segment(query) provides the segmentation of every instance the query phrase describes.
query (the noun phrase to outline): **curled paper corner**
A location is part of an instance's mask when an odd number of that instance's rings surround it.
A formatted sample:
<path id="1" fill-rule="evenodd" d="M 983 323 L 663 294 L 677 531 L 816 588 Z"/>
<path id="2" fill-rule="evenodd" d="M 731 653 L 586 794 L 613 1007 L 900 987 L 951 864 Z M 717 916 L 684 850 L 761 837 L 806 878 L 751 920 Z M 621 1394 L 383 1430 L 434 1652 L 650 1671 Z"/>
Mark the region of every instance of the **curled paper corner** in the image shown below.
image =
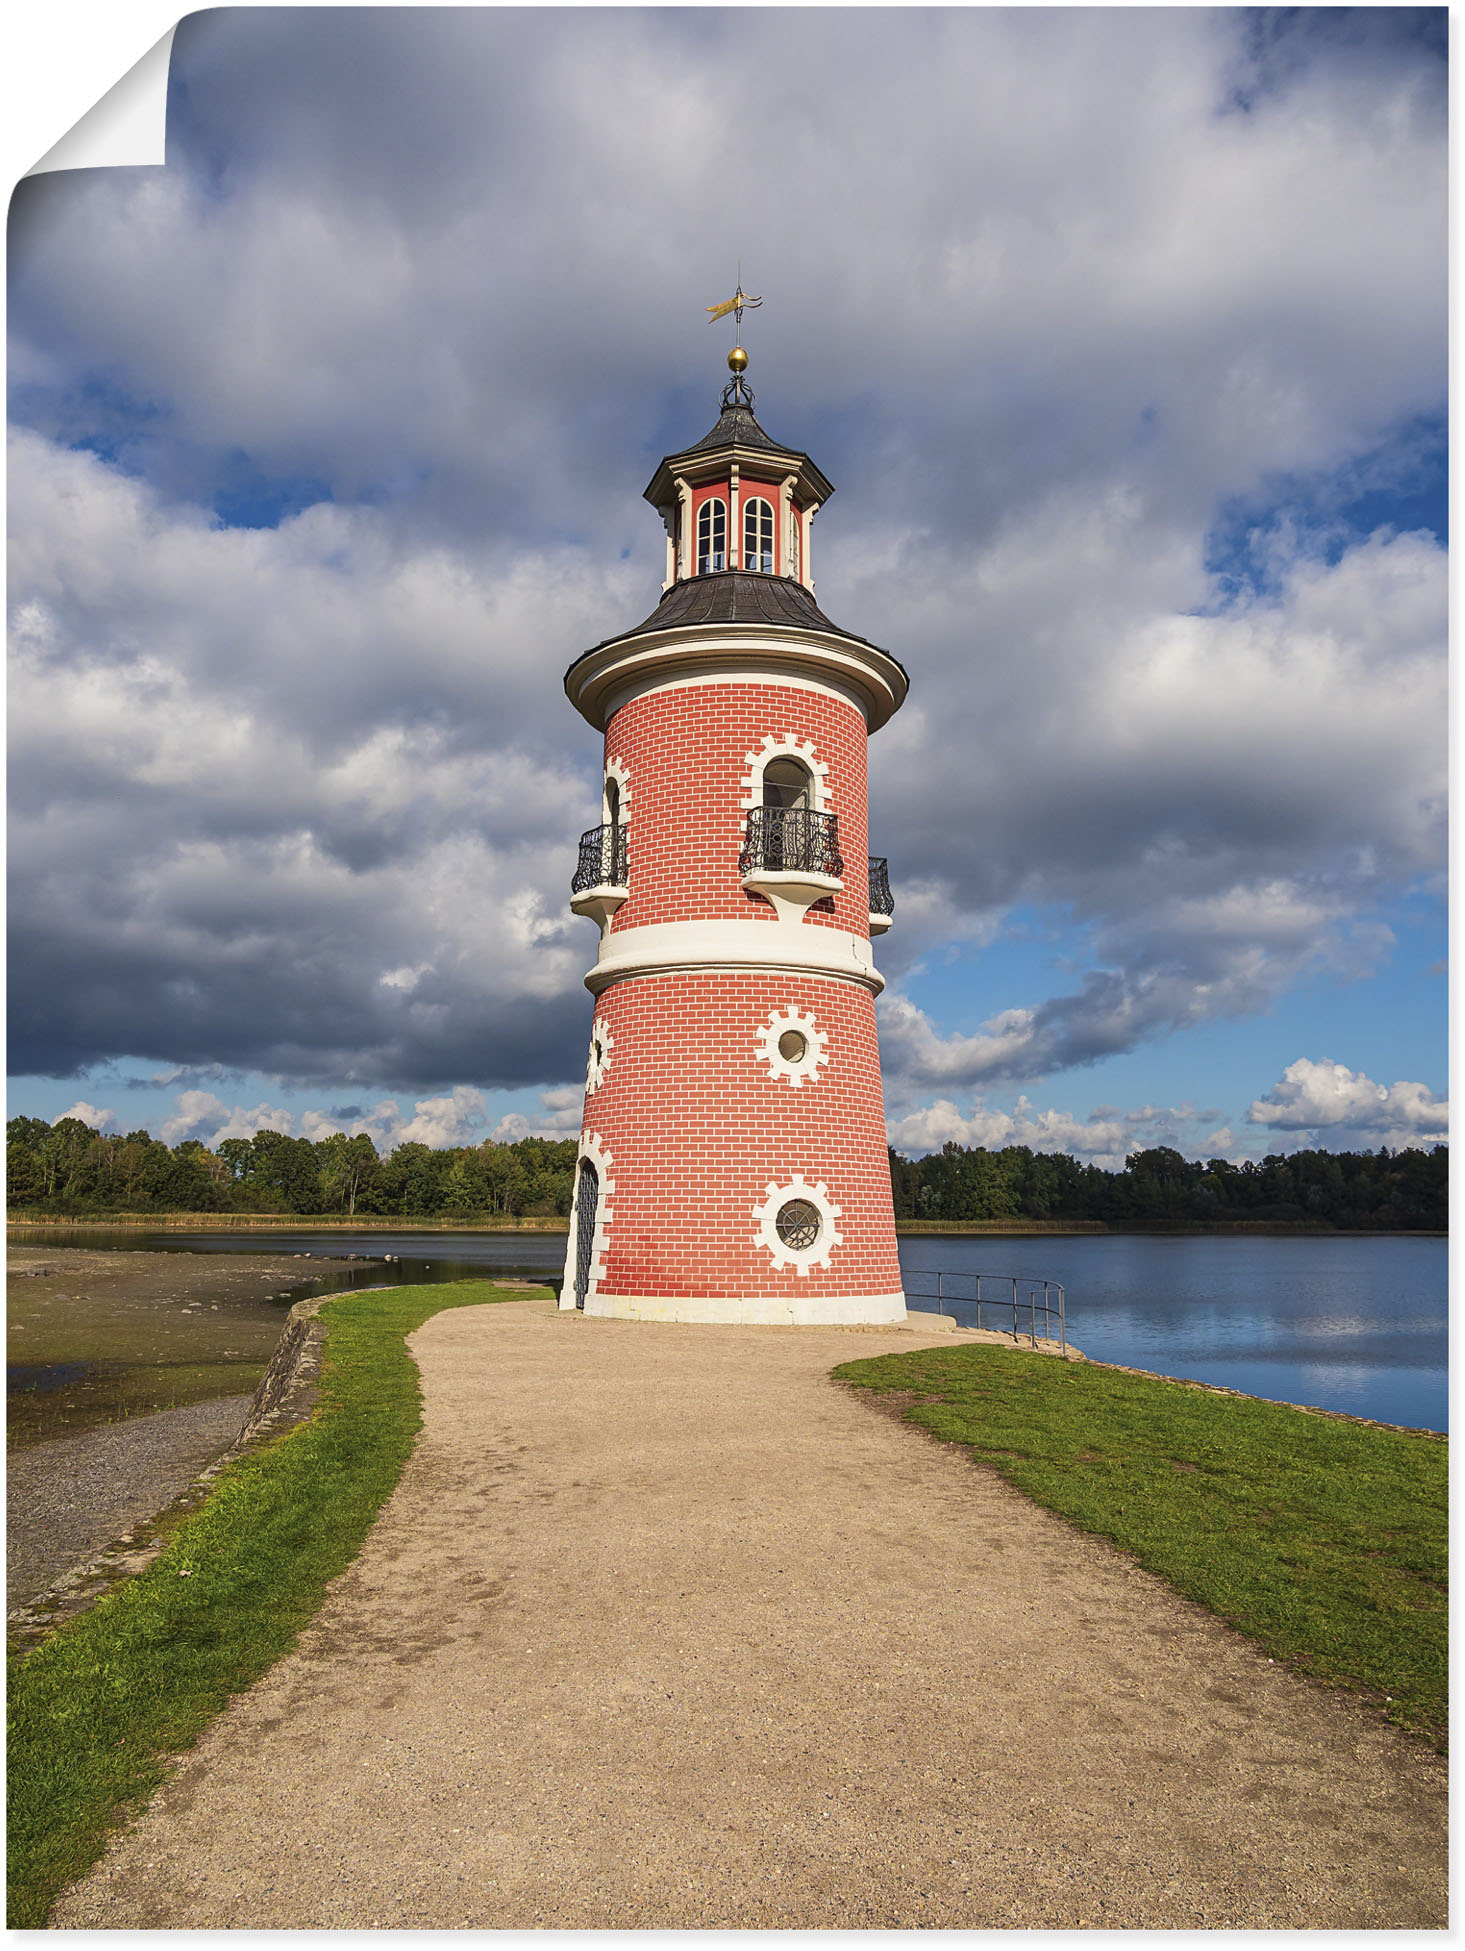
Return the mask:
<path id="1" fill-rule="evenodd" d="M 172 45 L 176 28 L 170 28 L 28 172 L 28 177 L 52 171 L 100 167 L 162 165 L 165 161 L 167 87 Z"/>

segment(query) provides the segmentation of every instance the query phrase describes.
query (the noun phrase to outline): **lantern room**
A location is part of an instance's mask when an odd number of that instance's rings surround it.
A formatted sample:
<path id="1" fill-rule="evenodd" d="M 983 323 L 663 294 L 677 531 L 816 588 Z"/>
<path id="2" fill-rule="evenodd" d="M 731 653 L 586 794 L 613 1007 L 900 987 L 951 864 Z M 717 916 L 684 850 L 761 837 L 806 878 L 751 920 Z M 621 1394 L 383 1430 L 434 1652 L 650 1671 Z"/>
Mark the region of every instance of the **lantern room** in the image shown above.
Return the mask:
<path id="1" fill-rule="evenodd" d="M 808 455 L 771 440 L 754 416 L 754 397 L 734 359 L 734 374 L 724 391 L 717 425 L 692 447 L 664 458 L 644 494 L 662 517 L 667 537 L 665 590 L 692 577 L 730 573 L 759 574 L 790 578 L 813 592 L 809 539 L 814 516 L 835 490 Z"/>

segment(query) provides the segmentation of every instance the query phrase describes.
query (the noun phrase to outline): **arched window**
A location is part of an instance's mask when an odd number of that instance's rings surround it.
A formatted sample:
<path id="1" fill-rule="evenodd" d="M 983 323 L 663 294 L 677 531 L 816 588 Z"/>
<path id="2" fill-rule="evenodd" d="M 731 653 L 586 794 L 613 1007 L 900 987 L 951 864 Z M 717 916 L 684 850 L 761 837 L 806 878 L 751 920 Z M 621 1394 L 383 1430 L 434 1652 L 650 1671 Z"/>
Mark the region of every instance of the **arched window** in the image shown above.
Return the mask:
<path id="1" fill-rule="evenodd" d="M 714 498 L 703 502 L 698 513 L 697 532 L 697 570 L 699 574 L 721 571 L 726 568 L 726 504 L 721 498 Z"/>
<path id="2" fill-rule="evenodd" d="M 807 768 L 799 760 L 782 757 L 769 762 L 764 769 L 762 779 L 763 806 L 809 811 L 812 806 L 812 778 Z"/>
<path id="3" fill-rule="evenodd" d="M 614 827 L 620 825 L 620 785 L 614 774 L 607 774 L 604 787 L 605 824 Z"/>
<path id="4" fill-rule="evenodd" d="M 775 572 L 774 542 L 774 513 L 770 502 L 760 498 L 752 498 L 744 504 L 743 567 L 747 570 L 771 574 Z"/>

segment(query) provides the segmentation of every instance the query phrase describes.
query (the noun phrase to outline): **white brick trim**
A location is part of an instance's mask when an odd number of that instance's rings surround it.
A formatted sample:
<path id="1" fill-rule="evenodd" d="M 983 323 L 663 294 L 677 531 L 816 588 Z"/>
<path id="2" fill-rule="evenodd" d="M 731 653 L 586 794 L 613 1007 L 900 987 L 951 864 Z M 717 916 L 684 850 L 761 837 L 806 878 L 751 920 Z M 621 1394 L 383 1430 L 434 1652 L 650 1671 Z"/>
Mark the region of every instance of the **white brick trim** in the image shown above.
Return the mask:
<path id="1" fill-rule="evenodd" d="M 833 928 L 776 920 L 708 920 L 645 924 L 602 936 L 597 963 L 584 977 L 586 986 L 595 996 L 615 982 L 632 976 L 709 969 L 754 969 L 787 979 L 791 973 L 842 978 L 878 994 L 886 984 L 874 964 L 869 939 Z"/>
<path id="2" fill-rule="evenodd" d="M 813 1266 L 828 1270 L 833 1249 L 844 1242 L 834 1223 L 843 1210 L 829 1199 L 826 1182 L 809 1183 L 796 1172 L 783 1186 L 769 1181 L 765 1203 L 751 1209 L 752 1217 L 760 1223 L 752 1242 L 768 1249 L 776 1269 L 792 1267 L 799 1276 L 806 1278 Z M 805 1200 L 819 1211 L 821 1222 L 819 1234 L 811 1246 L 802 1249 L 789 1246 L 779 1237 L 776 1227 L 777 1214 L 784 1205 L 795 1198 Z"/>
<path id="3" fill-rule="evenodd" d="M 604 1274 L 605 1234 L 613 1216 L 609 1204 L 615 1187 L 610 1172 L 612 1156 L 597 1132 L 582 1133 L 576 1160 L 568 1245 L 560 1299 L 560 1311 L 574 1311 L 578 1212 L 582 1161 L 588 1160 L 594 1167 L 600 1180 L 586 1298 L 586 1308 Z"/>
<path id="4" fill-rule="evenodd" d="M 867 1295 L 827 1294 L 805 1289 L 780 1296 L 707 1295 L 686 1297 L 598 1293 L 587 1304 L 586 1315 L 653 1322 L 775 1326 L 793 1329 L 805 1327 L 882 1326 L 909 1334 L 905 1298 L 902 1292 Z"/>
<path id="5" fill-rule="evenodd" d="M 800 1012 L 796 1005 L 790 1004 L 785 1010 L 774 1009 L 758 1032 L 755 1047 L 756 1060 L 769 1064 L 769 1081 L 780 1081 L 798 1090 L 805 1082 L 818 1083 L 820 1067 L 828 1063 L 828 1034 L 817 1027 L 814 1015 Z M 790 1030 L 802 1035 L 807 1043 L 804 1056 L 792 1062 L 783 1056 L 779 1048 L 780 1039 Z"/>
<path id="6" fill-rule="evenodd" d="M 745 792 L 740 804 L 744 812 L 763 806 L 763 775 L 769 762 L 782 758 L 792 758 L 807 768 L 811 776 L 813 810 L 821 813 L 834 811 L 833 796 L 828 785 L 828 765 L 817 757 L 812 739 L 799 740 L 793 733 L 785 732 L 779 738 L 765 733 L 759 750 L 745 753 L 748 769 L 741 782 Z M 739 830 L 740 845 L 744 825 L 740 821 Z"/>
<path id="7" fill-rule="evenodd" d="M 587 1056 L 586 1100 L 600 1087 L 610 1066 L 614 1040 L 608 1027 L 597 1014 L 593 1020 Z"/>
<path id="8" fill-rule="evenodd" d="M 629 814 L 632 792 L 630 770 L 619 757 L 608 755 L 605 760 L 602 804 L 603 824 L 609 823 L 604 817 L 609 810 L 604 786 L 613 778 L 617 781 L 619 794 L 619 824 L 626 827 L 629 823 Z"/>

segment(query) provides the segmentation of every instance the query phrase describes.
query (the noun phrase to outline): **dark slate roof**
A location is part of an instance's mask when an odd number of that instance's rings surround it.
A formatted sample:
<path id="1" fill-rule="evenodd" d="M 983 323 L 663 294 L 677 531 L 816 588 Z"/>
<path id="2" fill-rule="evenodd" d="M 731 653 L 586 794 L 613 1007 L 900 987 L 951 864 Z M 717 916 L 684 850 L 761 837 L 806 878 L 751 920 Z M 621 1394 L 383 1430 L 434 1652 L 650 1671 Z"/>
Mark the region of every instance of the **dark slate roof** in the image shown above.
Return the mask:
<path id="1" fill-rule="evenodd" d="M 760 449 L 794 460 L 807 459 L 800 450 L 792 450 L 768 436 L 756 419 L 751 409 L 740 405 L 725 406 L 715 426 L 700 440 L 670 459 L 678 459 L 684 455 L 734 444 Z"/>
<path id="2" fill-rule="evenodd" d="M 656 610 L 640 624 L 602 642 L 612 643 L 641 634 L 676 627 L 709 624 L 760 624 L 833 634 L 862 644 L 868 641 L 840 628 L 823 615 L 807 588 L 794 579 L 731 570 L 698 575 L 675 583 L 663 596 Z"/>

